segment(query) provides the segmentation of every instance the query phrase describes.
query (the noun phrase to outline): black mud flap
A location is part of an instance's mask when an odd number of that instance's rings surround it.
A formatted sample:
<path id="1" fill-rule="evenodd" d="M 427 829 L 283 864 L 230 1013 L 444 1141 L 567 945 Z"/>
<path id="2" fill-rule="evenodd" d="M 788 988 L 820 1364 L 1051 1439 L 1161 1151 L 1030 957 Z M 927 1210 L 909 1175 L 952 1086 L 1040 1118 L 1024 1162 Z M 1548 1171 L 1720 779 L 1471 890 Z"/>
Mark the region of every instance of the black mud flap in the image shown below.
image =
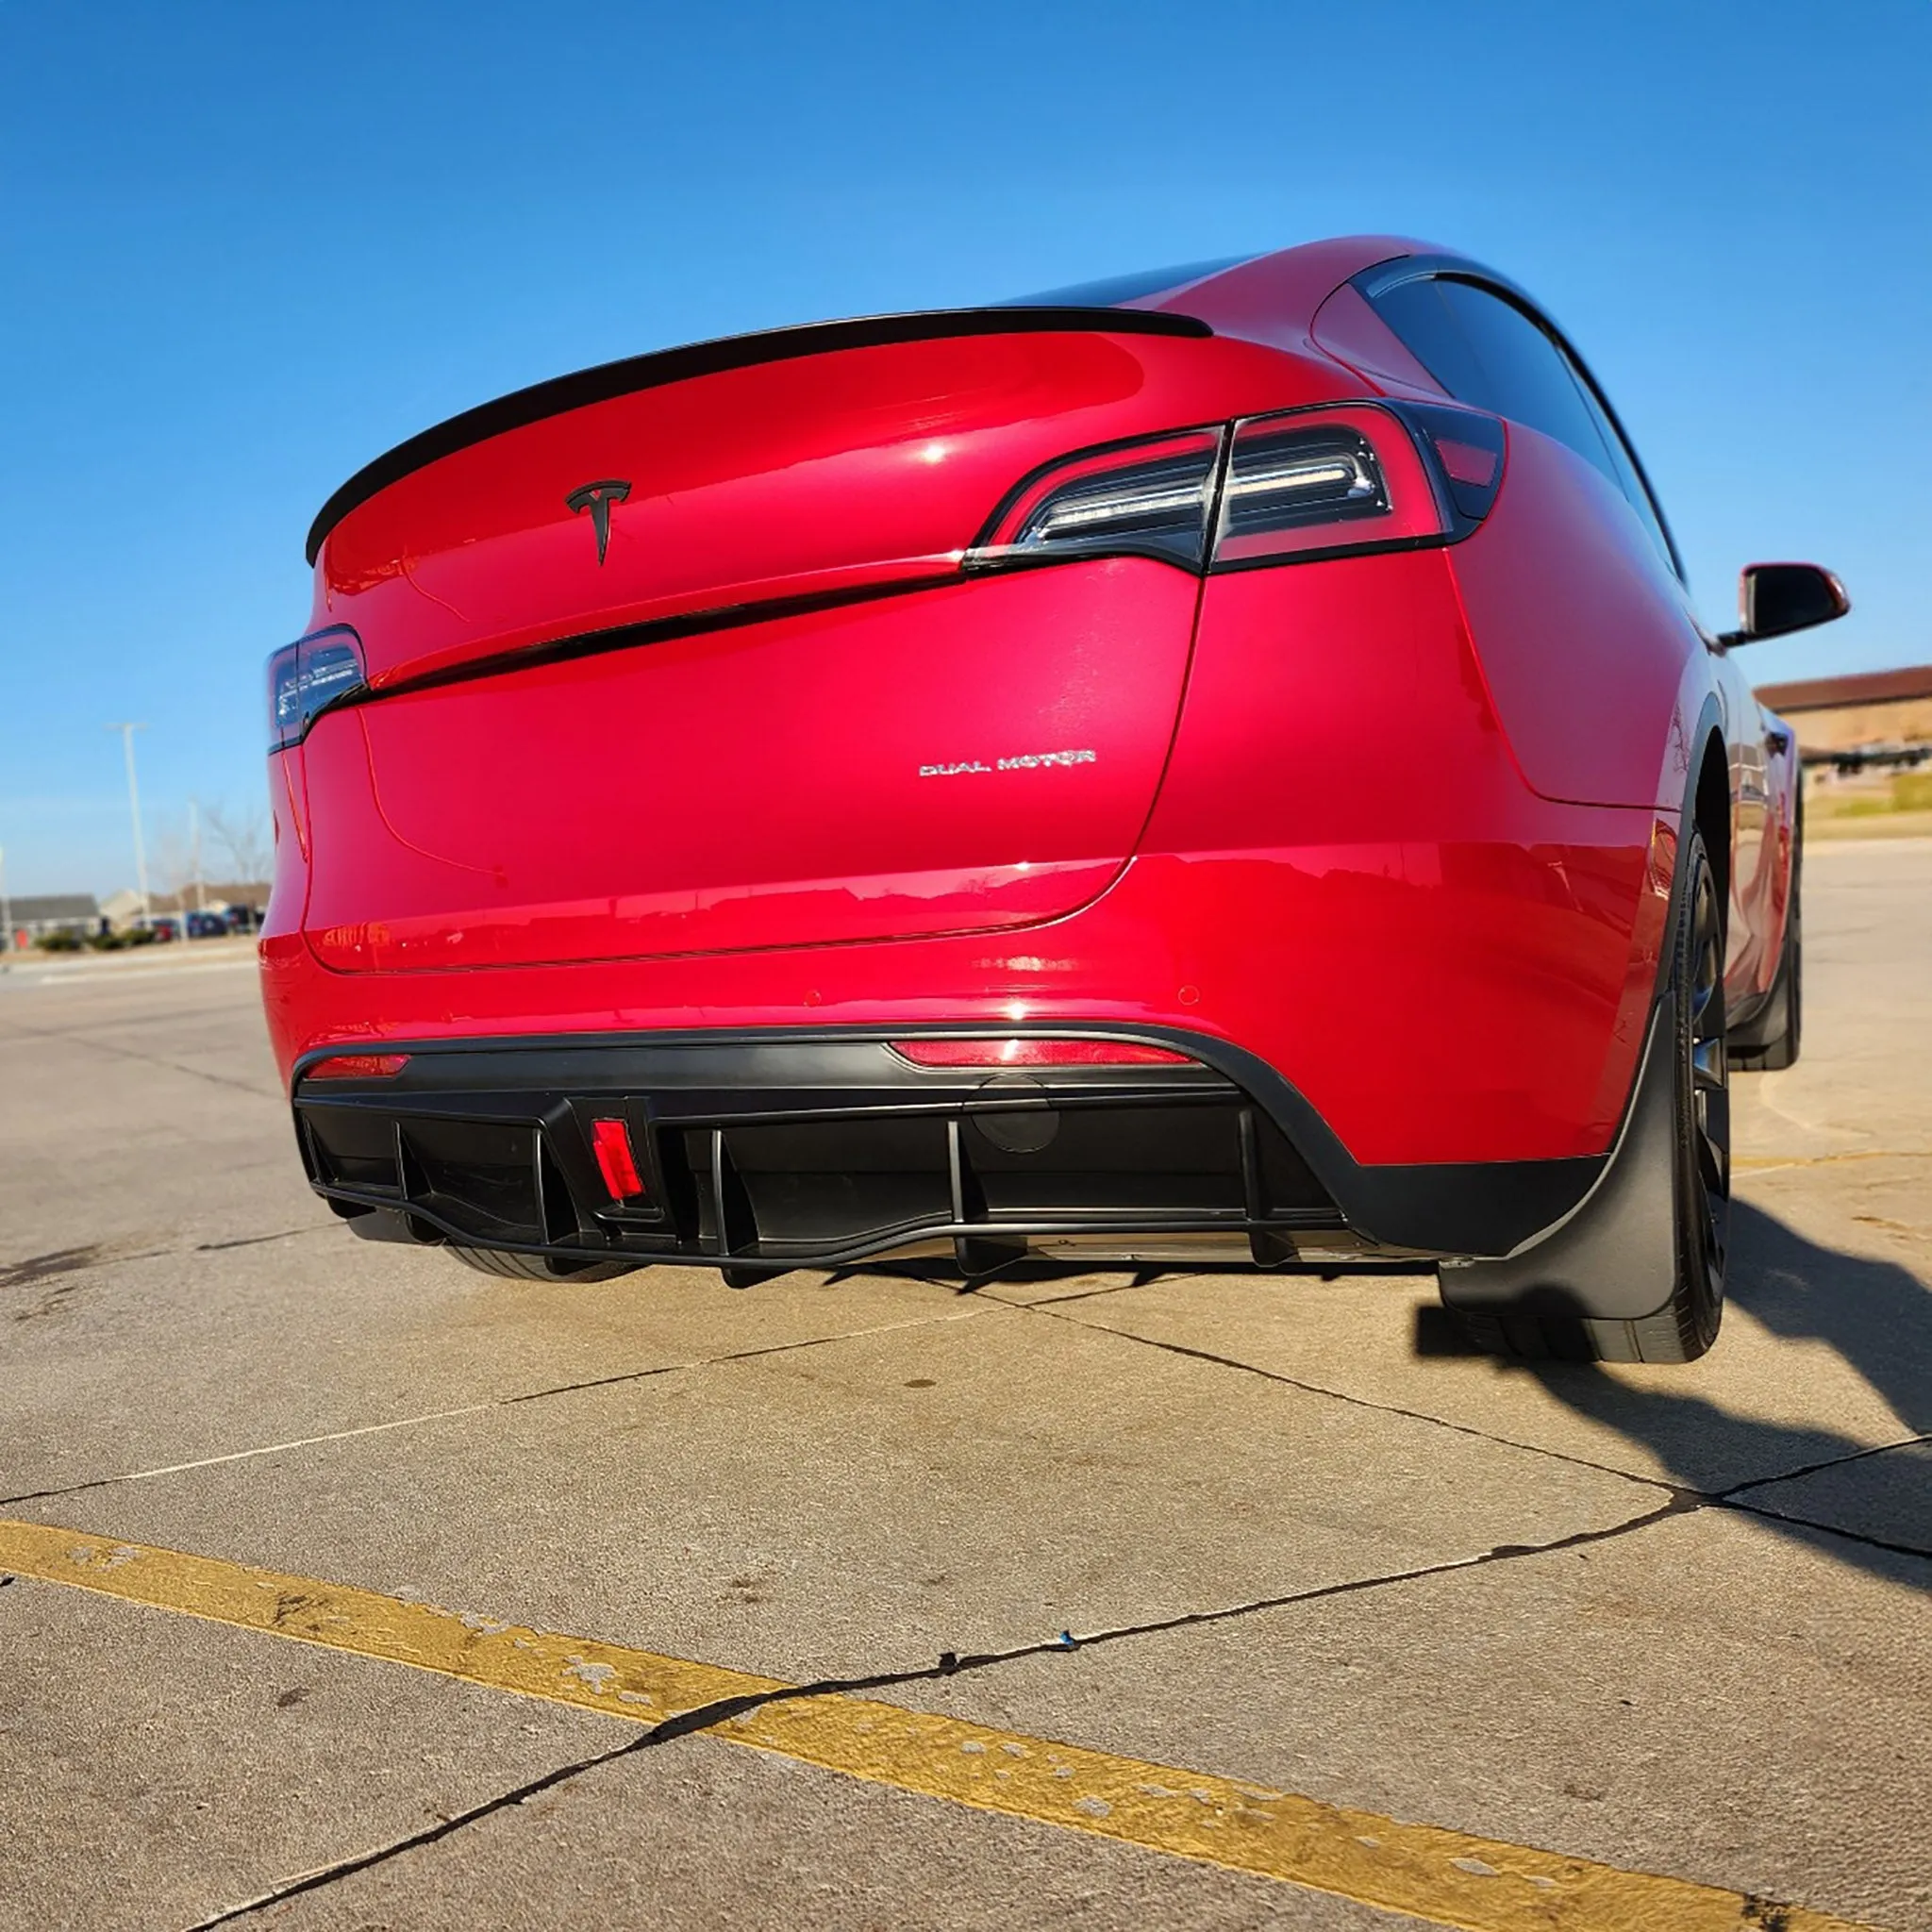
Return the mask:
<path id="1" fill-rule="evenodd" d="M 1659 1312 L 1672 1297 L 1678 1264 L 1674 1194 L 1676 1161 L 1673 1050 L 1676 1033 L 1676 994 L 1666 991 L 1654 1009 L 1635 1090 L 1617 1142 L 1599 1180 L 1573 1211 L 1547 1233 L 1503 1258 L 1444 1263 L 1439 1271 L 1441 1298 L 1459 1313 L 1500 1324 L 1506 1336 L 1516 1324 L 1532 1324 L 1544 1336 L 1584 1321 L 1635 1322 Z"/>

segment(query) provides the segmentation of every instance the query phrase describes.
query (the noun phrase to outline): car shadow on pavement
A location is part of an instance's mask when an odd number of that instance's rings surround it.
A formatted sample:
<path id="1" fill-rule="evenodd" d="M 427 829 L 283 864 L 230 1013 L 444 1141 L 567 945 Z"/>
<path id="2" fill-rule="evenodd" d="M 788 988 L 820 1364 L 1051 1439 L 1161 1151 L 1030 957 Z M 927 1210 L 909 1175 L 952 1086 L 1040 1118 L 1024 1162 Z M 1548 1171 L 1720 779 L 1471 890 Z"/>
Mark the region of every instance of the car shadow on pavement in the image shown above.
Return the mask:
<path id="1" fill-rule="evenodd" d="M 1687 1386 L 1637 1385 L 1590 1365 L 1524 1364 L 1556 1401 L 1650 1449 L 1671 1478 L 1704 1495 L 1733 1499 L 1767 1523 L 1807 1537 L 1818 1527 L 1839 1530 L 1823 1541 L 1840 1559 L 1897 1575 L 1897 1551 L 1932 1557 L 1932 1497 L 1912 1510 L 1897 1540 L 1871 1538 L 1831 1523 L 1823 1510 L 1807 1525 L 1800 1500 L 1784 1515 L 1776 1486 L 1803 1473 L 1872 1454 L 1874 1446 L 1827 1427 L 1739 1413 L 1695 1391 L 1696 1370 L 1679 1371 Z M 1860 1375 L 1898 1419 L 1893 1443 L 1932 1429 L 1932 1290 L 1901 1265 L 1821 1246 L 1761 1209 L 1740 1202 L 1734 1208 L 1730 1300 L 1784 1341 L 1825 1344 Z"/>

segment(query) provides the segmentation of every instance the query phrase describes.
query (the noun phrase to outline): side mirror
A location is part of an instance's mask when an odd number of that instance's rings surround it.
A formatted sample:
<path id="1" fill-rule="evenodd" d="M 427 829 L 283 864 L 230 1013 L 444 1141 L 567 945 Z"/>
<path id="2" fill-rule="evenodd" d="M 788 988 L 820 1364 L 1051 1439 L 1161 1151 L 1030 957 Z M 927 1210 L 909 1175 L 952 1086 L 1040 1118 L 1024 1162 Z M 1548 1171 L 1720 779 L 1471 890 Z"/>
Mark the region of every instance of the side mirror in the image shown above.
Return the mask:
<path id="1" fill-rule="evenodd" d="M 1851 601 L 1839 578 L 1820 566 L 1804 563 L 1763 563 L 1747 566 L 1740 575 L 1740 628 L 1720 638 L 1721 644 L 1732 645 L 1787 634 L 1833 621 L 1849 612 Z"/>

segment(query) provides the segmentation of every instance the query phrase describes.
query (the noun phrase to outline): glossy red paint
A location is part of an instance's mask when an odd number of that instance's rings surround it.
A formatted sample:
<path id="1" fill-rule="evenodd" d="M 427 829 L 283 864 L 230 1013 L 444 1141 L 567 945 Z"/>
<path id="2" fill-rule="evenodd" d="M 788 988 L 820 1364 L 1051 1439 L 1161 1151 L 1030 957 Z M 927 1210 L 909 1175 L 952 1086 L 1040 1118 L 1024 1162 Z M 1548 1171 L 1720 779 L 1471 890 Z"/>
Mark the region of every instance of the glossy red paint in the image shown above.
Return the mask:
<path id="1" fill-rule="evenodd" d="M 1362 375 L 1384 393 L 1436 398 L 1444 394 L 1436 381 L 1373 309 L 1352 284 L 1336 289 L 1315 314 L 1310 332 L 1315 346 Z"/>
<path id="2" fill-rule="evenodd" d="M 1677 807 L 1682 791 L 1662 785 L 1669 724 L 1683 665 L 1704 649 L 1683 593 L 1621 494 L 1583 458 L 1532 429 L 1510 425 L 1508 481 L 1484 527 L 1452 552 L 1454 573 L 1487 681 L 1525 779 L 1544 796 L 1589 804 Z"/>
<path id="3" fill-rule="evenodd" d="M 1512 423 L 1503 489 L 1482 527 L 1451 546 L 1298 560 L 1210 576 L 1130 556 L 971 578 L 959 557 L 1030 472 L 1096 443 L 1433 386 L 1345 279 L 1420 245 L 1373 237 L 1272 256 L 1151 303 L 1210 321 L 1211 341 L 1080 332 L 901 343 L 717 374 L 578 409 L 443 458 L 353 509 L 327 539 L 318 567 L 316 620 L 357 628 L 377 695 L 329 714 L 276 765 L 277 881 L 262 947 L 269 1022 L 283 1071 L 315 1049 L 608 1032 L 862 1026 L 893 1040 L 925 1027 L 1168 1026 L 1235 1043 L 1280 1072 L 1362 1164 L 1555 1159 L 1604 1152 L 1618 1128 L 1654 994 L 1686 790 L 1714 727 L 1732 804 L 1733 992 L 1768 987 L 1789 896 L 1795 767 L 1624 500 L 1570 452 Z M 594 476 L 630 479 L 603 563 L 565 495 Z M 1092 758 L 1000 769 L 1001 758 L 1090 752 Z M 545 657 L 544 646 L 591 635 L 595 650 Z"/>
<path id="4" fill-rule="evenodd" d="M 1151 807 L 1178 709 L 1199 586 L 1185 571 L 1132 557 L 989 577 L 906 597 L 722 629 L 411 693 L 325 717 L 304 747 L 317 826 L 308 924 L 318 958 L 343 970 L 413 971 L 811 944 L 1021 924 L 1058 915 L 1097 895 L 1125 862 Z"/>
<path id="5" fill-rule="evenodd" d="M 960 557 L 1024 474 L 1087 445 L 1337 396 L 1334 364 L 1275 354 L 1250 342 L 1094 333 L 967 336 L 856 349 L 723 372 L 610 399 L 495 436 L 402 478 L 350 513 L 327 537 L 318 560 L 313 625 L 349 624 L 361 639 L 371 684 L 379 689 L 581 634 L 787 600 L 849 597 L 958 578 Z M 572 491 L 596 477 L 628 480 L 631 493 L 610 510 L 607 556 L 600 566 L 591 519 L 566 508 Z M 1344 393 L 1367 393 L 1366 384 L 1343 377 Z"/>

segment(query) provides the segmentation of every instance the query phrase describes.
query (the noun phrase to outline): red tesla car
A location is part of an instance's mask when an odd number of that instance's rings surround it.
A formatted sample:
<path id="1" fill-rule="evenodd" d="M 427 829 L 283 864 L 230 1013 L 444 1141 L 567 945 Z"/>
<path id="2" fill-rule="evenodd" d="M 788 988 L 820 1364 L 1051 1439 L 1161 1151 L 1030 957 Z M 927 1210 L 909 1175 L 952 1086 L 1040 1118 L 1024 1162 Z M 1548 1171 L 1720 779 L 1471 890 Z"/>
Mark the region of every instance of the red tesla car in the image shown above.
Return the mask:
<path id="1" fill-rule="evenodd" d="M 315 521 L 313 626 L 270 660 L 277 873 L 261 944 L 267 1009 L 310 1181 L 358 1234 L 438 1243 L 495 1273 L 584 1277 L 664 1260 L 710 1262 L 737 1286 L 784 1269 L 936 1255 L 974 1277 L 1027 1254 L 1096 1262 L 1246 1261 L 1268 1269 L 1428 1268 L 1483 1341 L 1520 1353 L 1685 1361 L 1709 1346 L 1721 1314 L 1727 1235 L 1727 1064 L 1787 1065 L 1800 1040 L 1799 793 L 1791 731 L 1754 701 L 1731 648 L 1840 614 L 1843 590 L 1811 565 L 1749 569 L 1738 632 L 1700 629 L 1665 521 L 1609 403 L 1567 339 L 1519 287 L 1466 258 L 1387 238 L 1337 241 L 982 308 L 794 327 L 643 356 L 537 385 L 425 430 L 352 477 Z"/>

